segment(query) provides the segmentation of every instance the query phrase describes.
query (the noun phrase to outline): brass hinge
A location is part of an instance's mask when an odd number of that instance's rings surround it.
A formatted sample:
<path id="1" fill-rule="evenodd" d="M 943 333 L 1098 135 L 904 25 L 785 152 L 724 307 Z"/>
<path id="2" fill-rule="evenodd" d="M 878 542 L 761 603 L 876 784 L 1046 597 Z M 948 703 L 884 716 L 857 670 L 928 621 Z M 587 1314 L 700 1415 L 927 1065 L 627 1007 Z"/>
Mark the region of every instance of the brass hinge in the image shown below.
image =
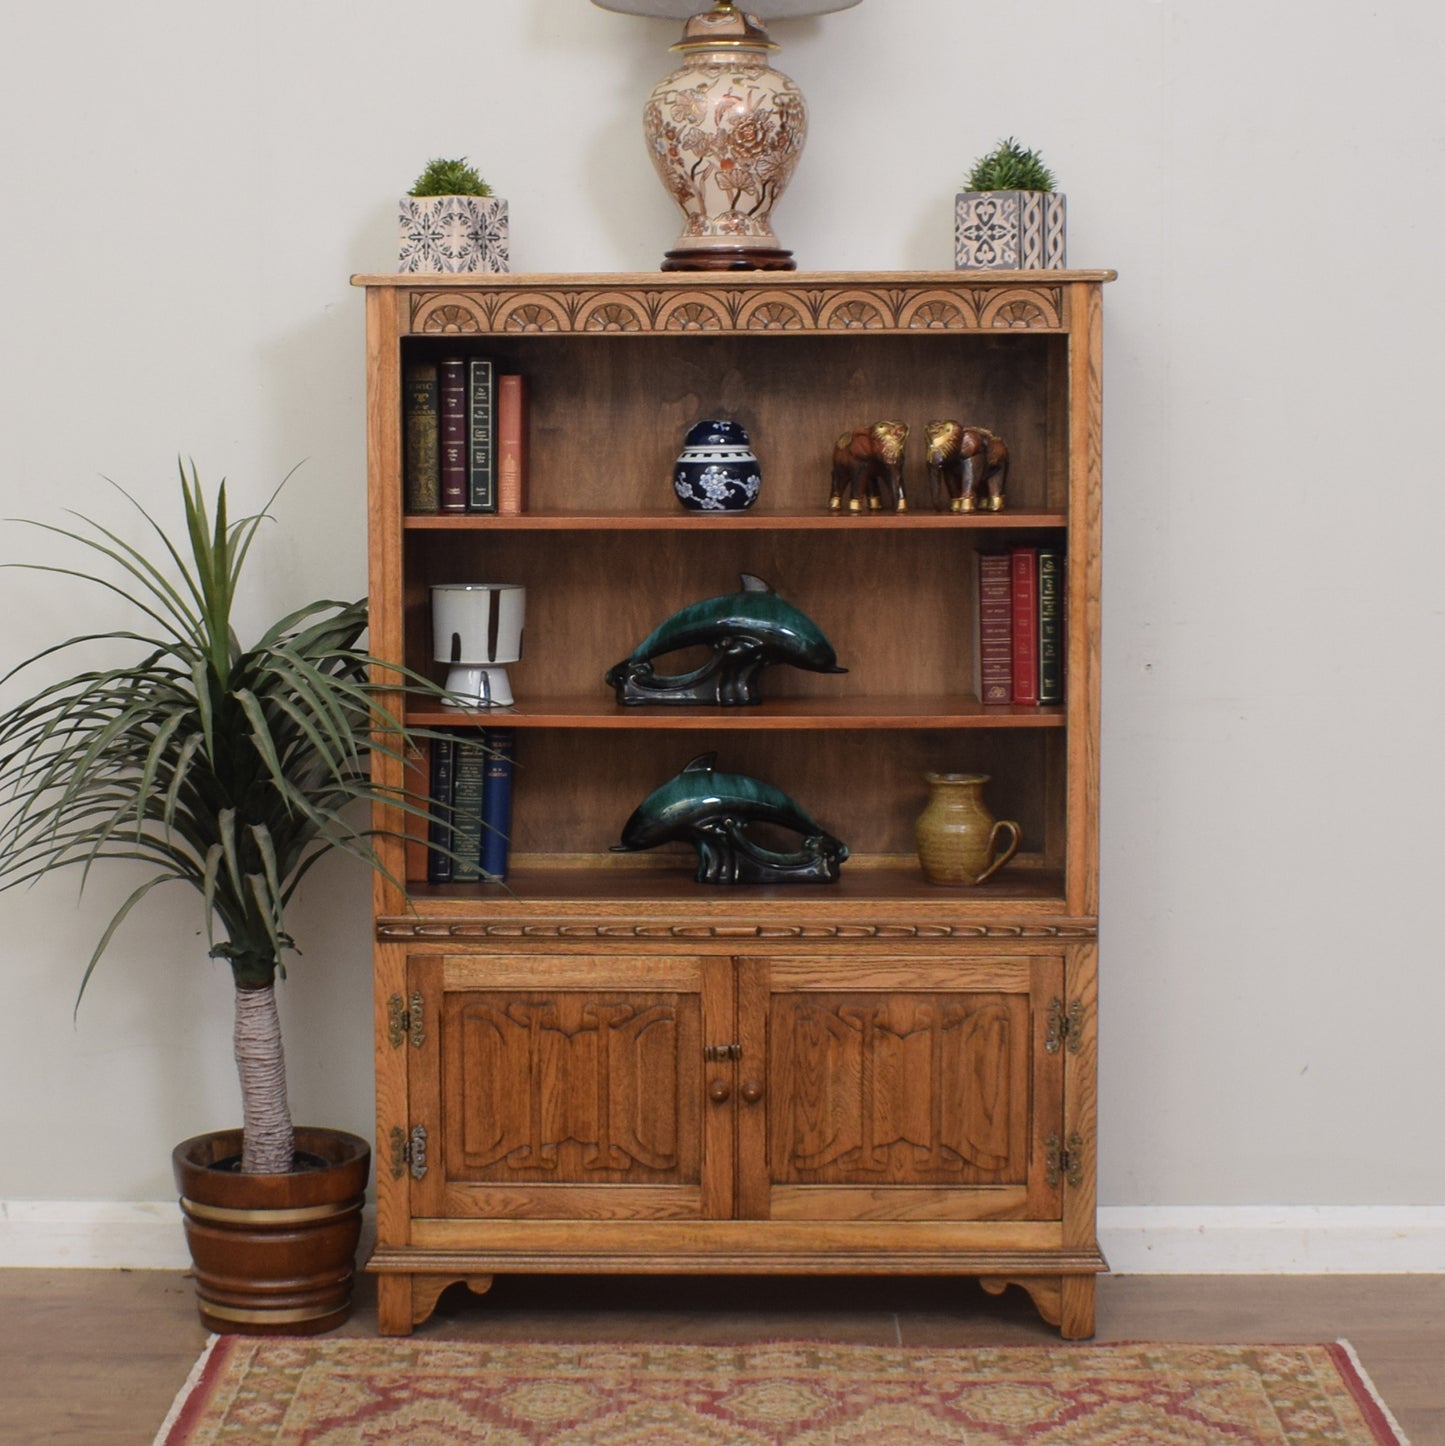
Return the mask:
<path id="1" fill-rule="evenodd" d="M 425 1126 L 418 1124 L 411 1129 L 409 1136 L 401 1125 L 393 1126 L 390 1133 L 392 1177 L 399 1180 L 407 1173 L 408 1167 L 413 1178 L 419 1181 L 425 1177 L 428 1169 L 426 1155 L 428 1133 Z"/>
<path id="2" fill-rule="evenodd" d="M 424 1001 L 420 992 L 413 992 L 408 1006 L 400 994 L 393 994 L 388 1002 L 389 1040 L 393 1048 L 399 1048 L 408 1037 L 414 1048 L 423 1048 L 426 1039 L 424 1027 Z"/>
<path id="3" fill-rule="evenodd" d="M 707 1062 L 721 1062 L 742 1059 L 743 1049 L 740 1043 L 731 1043 L 719 1045 L 708 1045 L 704 1047 L 704 1057 Z"/>
<path id="4" fill-rule="evenodd" d="M 1056 996 L 1049 1001 L 1047 1017 L 1047 1030 L 1044 1048 L 1050 1053 L 1057 1053 L 1066 1041 L 1069 1052 L 1077 1054 L 1081 1050 L 1083 1025 L 1083 1008 L 1081 1000 L 1072 1000 L 1066 1008 L 1063 1000 Z"/>
<path id="5" fill-rule="evenodd" d="M 1061 1178 L 1070 1186 L 1077 1187 L 1082 1181 L 1084 1143 L 1080 1134 L 1076 1131 L 1069 1134 L 1066 1146 L 1062 1144 L 1057 1134 L 1049 1134 L 1045 1141 L 1046 1167 L 1046 1182 L 1050 1188 L 1058 1188 Z"/>

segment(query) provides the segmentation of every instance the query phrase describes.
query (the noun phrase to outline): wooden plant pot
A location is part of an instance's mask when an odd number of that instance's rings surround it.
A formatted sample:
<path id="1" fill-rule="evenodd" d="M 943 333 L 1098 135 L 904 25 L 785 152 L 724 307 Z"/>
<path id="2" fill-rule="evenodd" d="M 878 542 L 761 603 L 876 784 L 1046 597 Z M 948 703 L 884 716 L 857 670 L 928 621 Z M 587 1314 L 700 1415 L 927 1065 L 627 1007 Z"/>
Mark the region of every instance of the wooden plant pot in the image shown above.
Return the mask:
<path id="1" fill-rule="evenodd" d="M 358 1135 L 323 1129 L 297 1128 L 296 1150 L 324 1162 L 318 1166 L 279 1175 L 247 1175 L 213 1165 L 240 1155 L 240 1129 L 195 1136 L 174 1147 L 172 1162 L 193 1264 L 199 1313 L 203 1324 L 216 1333 L 313 1335 L 339 1326 L 350 1314 L 356 1251 L 370 1166 L 370 1145 Z"/>
<path id="2" fill-rule="evenodd" d="M 1058 269 L 1066 267 L 1066 196 L 1035 191 L 960 192 L 956 198 L 955 223 L 955 269 Z"/>
<path id="3" fill-rule="evenodd" d="M 399 273 L 506 273 L 510 271 L 508 202 L 498 197 L 451 196 L 421 197 L 403 196 L 399 204 Z"/>

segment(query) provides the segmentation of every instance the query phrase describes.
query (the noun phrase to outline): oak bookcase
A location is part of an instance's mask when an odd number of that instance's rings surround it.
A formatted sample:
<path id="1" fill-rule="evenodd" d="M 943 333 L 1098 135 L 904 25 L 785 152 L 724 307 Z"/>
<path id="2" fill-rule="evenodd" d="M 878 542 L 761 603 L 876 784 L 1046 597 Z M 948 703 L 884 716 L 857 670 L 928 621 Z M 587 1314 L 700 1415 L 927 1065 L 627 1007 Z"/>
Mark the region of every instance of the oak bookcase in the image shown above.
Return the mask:
<path id="1" fill-rule="evenodd" d="M 371 639 L 378 656 L 430 671 L 428 585 L 445 581 L 508 581 L 528 587 L 524 661 L 510 669 L 517 705 L 489 720 L 517 729 L 511 874 L 506 885 L 426 885 L 423 848 L 383 844 L 392 879 L 375 883 L 375 982 L 380 1330 L 403 1334 L 426 1319 L 449 1283 L 484 1292 L 497 1272 L 900 1273 L 976 1276 L 994 1293 L 1016 1283 L 1068 1338 L 1093 1333 L 1095 1274 L 1105 1268 L 1094 1233 L 1102 289 L 1111 271 L 823 274 L 366 276 Z M 479 354 L 530 379 L 528 509 L 520 516 L 410 517 L 403 513 L 402 369 L 406 359 Z M 610 854 L 635 804 L 695 755 L 715 749 L 721 767 L 776 783 L 852 849 L 837 885 L 730 887 L 697 884 L 690 850 Z M 741 572 L 759 574 L 829 635 L 847 675 L 769 669 L 761 706 L 729 709 L 618 706 L 602 676 L 663 618 L 690 601 L 735 590 Z M 1004 512 L 955 515 L 930 510 L 920 445 L 910 450 L 908 513 L 837 517 L 826 510 L 832 444 L 844 429 L 893 416 L 921 431 L 935 417 L 991 426 L 1009 441 L 1013 464 Z M 1024 542 L 1067 548 L 1066 698 L 1058 707 L 981 706 L 976 687 L 976 554 Z M 992 812 L 1022 823 L 1024 847 L 994 879 L 973 890 L 929 886 L 912 850 L 928 770 L 985 771 Z M 710 415 L 742 421 L 762 465 L 762 498 L 743 514 L 686 513 L 671 496 L 671 466 L 689 424 Z M 416 725 L 466 725 L 467 717 L 428 709 L 409 714 Z M 379 827 L 405 829 L 400 812 L 381 810 Z"/>

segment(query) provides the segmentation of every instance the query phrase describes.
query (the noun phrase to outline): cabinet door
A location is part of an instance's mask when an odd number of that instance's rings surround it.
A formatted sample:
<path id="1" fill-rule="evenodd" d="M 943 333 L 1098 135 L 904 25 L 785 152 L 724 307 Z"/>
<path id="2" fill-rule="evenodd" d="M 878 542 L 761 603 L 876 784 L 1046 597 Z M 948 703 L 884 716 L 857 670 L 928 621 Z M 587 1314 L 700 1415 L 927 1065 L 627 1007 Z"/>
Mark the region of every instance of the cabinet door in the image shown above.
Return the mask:
<path id="1" fill-rule="evenodd" d="M 1049 1001 L 1063 991 L 1062 957 L 1014 956 L 921 962 L 901 960 L 860 963 L 823 958 L 741 960 L 739 967 L 739 1214 L 770 1219 L 1048 1220 L 1061 1218 L 1058 1170 L 1050 1167 L 1048 1137 L 1061 1135 L 1064 1073 L 1058 1051 L 1045 1048 Z"/>
<path id="2" fill-rule="evenodd" d="M 729 1109 L 709 1099 L 704 1043 L 732 1037 L 733 988 L 726 959 L 596 957 L 454 956 L 411 959 L 411 987 L 425 1000 L 440 1000 L 435 1026 L 410 1060 L 412 1112 L 428 1129 L 427 1172 L 413 1184 L 413 1213 L 419 1216 L 509 1219 L 673 1219 L 729 1215 L 733 1204 L 733 1140 Z"/>

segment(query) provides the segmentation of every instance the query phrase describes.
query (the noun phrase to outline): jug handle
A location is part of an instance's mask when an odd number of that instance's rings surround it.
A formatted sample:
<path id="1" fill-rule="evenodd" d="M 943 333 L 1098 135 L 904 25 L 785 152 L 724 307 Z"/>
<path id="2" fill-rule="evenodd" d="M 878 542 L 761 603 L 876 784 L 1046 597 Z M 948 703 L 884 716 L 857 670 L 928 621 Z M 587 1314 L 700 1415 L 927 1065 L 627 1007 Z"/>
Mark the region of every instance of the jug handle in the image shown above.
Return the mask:
<path id="1" fill-rule="evenodd" d="M 992 861 L 976 878 L 975 883 L 982 883 L 1012 858 L 1017 851 L 1022 840 L 1022 833 L 1018 823 L 1008 820 L 997 820 L 990 832 L 989 845 L 991 853 L 996 846 L 1000 830 L 1008 830 L 1011 835 L 1010 844 L 1004 852 L 994 857 Z"/>

